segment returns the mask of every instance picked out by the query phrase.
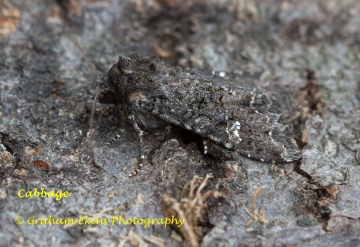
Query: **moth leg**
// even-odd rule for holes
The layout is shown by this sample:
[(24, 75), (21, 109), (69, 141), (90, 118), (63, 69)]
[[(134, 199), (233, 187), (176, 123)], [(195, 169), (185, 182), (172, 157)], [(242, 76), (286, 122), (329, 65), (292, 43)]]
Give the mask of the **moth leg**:
[(203, 146), (204, 152), (203, 150), (204, 154), (206, 154), (208, 153), (208, 149), (207, 142), (204, 138), (203, 141)]
[(134, 115), (131, 115), (128, 117), (131, 123), (138, 134), (140, 139), (141, 144), (143, 140), (142, 137), (145, 133), (143, 130), (141, 130), (136, 121)]
[[(227, 149), (216, 143), (210, 140), (204, 140), (204, 153), (205, 151), (205, 150), (210, 154), (221, 158), (227, 160), (231, 160), (235, 158), (234, 155), (234, 151)], [(206, 150), (205, 148), (206, 145)]]
[[(121, 136), (122, 135), (118, 134), (116, 136), (112, 138), (109, 142), (106, 143), (106, 145), (110, 146), (114, 144)], [(124, 132), (123, 128), (122, 130), (121, 128), (121, 132)]]
[(138, 125), (135, 119), (134, 115), (131, 115), (128, 117), (135, 130), (138, 134), (140, 143), (140, 158), (139, 163), (132, 173), (128, 175), (130, 176), (128, 177), (132, 177), (137, 175), (142, 167), (142, 165), (145, 159), (144, 150), (143, 140), (143, 136), (146, 132), (143, 131)]

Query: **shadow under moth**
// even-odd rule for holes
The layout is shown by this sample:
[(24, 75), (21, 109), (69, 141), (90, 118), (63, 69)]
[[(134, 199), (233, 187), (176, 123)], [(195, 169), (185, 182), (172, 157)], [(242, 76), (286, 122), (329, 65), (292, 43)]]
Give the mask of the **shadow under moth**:
[[(280, 121), (280, 115), (272, 111), (272, 102), (269, 97), (255, 88), (243, 86), (241, 80), (233, 81), (224, 77), (225, 73), (207, 73), (196, 70), (165, 66), (163, 62), (153, 56), (147, 57), (142, 57), (135, 55), (120, 56), (118, 62), (101, 78), (94, 105), (98, 101), (102, 103), (115, 104), (122, 116), (131, 122), (141, 138), (145, 130), (150, 130), (170, 123), (200, 135), (205, 141), (204, 151), (212, 154), (212, 150), (221, 150), (231, 152), (235, 151), (246, 157), (263, 162), (288, 162), (299, 159), (301, 155), (295, 140), (291, 137), (286, 124)], [(208, 144), (212, 148), (207, 148)]]

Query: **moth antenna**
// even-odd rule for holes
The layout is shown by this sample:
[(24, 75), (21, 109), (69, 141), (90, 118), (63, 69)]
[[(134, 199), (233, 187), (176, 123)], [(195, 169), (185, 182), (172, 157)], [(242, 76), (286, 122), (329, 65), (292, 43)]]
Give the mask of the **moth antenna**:
[(90, 120), (90, 135), (93, 131), (93, 118), (95, 110), (97, 100), (100, 93), (100, 89), (99, 89), (96, 94), (95, 97), (94, 102), (91, 113)]
[(101, 75), (97, 72), (95, 68), (88, 58), (80, 45), (76, 39), (73, 34), (69, 34), (71, 35), (71, 38), (75, 44), (81, 52), (86, 61), (92, 70), (96, 73), (99, 78), (101, 78)]
[[(88, 58), (80, 45), (76, 39), (73, 34), (70, 34), (71, 38), (75, 44), (81, 52), (86, 61), (92, 70), (92, 71), (96, 73), (96, 74), (101, 80), (101, 75), (97, 72), (95, 68)], [(90, 135), (93, 131), (93, 118), (95, 110), (97, 100), (100, 93), (100, 89), (99, 88), (95, 96), (94, 102), (91, 113), (90, 120)]]

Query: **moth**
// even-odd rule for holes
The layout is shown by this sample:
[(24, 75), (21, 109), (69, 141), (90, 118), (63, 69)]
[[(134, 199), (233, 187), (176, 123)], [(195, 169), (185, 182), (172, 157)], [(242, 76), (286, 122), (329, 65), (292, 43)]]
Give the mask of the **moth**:
[(142, 57), (135, 55), (125, 56), (121, 55), (117, 63), (113, 65), (107, 73), (101, 77), (98, 90), (95, 99), (94, 108), (96, 102), (111, 104), (115, 104), (121, 115), (126, 117), (132, 124), (141, 137), (145, 131), (157, 128), (170, 123), (200, 135), (212, 148), (208, 150), (205, 145), (205, 151), (222, 150), (232, 152), (236, 151), (243, 156), (263, 162), (289, 162), (301, 158), (300, 151), (295, 141), (288, 132), (286, 123), (280, 122), (280, 115), (272, 111), (272, 101), (267, 95), (255, 88), (245, 86), (239, 81), (233, 81), (224, 77), (224, 73), (208, 73), (192, 69), (185, 69), (177, 67), (169, 67), (154, 56)]

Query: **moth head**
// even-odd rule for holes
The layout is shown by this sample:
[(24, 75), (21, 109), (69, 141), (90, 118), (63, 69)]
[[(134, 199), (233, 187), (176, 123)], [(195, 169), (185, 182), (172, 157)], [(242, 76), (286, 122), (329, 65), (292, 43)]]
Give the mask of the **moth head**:
[(131, 55), (129, 56), (120, 56), (118, 62), (112, 66), (100, 86), (103, 92), (110, 92), (115, 94), (117, 104), (127, 103), (129, 101), (129, 97), (133, 92), (140, 91), (151, 92), (157, 89), (159, 85), (166, 75), (166, 68), (164, 64), (154, 56), (142, 57), (135, 55)]
[(117, 68), (120, 72), (121, 73), (125, 75), (138, 74), (145, 74), (150, 75), (155, 74), (161, 72), (161, 68), (164, 66), (163, 63), (154, 56), (151, 56), (143, 57), (133, 54), (129, 56), (122, 56), (124, 55), (119, 56), (119, 59), (117, 63)]

